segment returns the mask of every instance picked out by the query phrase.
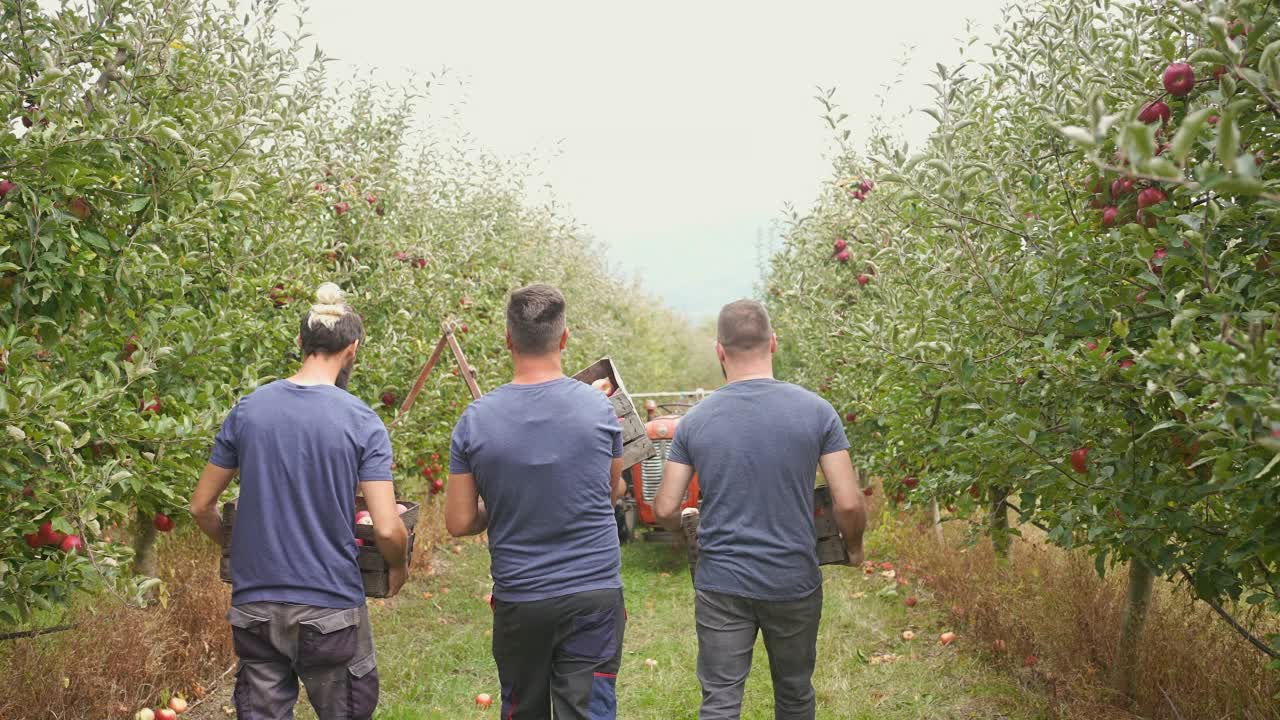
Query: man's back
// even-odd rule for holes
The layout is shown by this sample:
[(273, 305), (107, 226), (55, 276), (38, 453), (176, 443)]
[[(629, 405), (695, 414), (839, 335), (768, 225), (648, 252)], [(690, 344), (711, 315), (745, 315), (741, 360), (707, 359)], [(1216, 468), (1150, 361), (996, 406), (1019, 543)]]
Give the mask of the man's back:
[(487, 513), (495, 598), (510, 602), (529, 602), (594, 590), (620, 588), (620, 551), (610, 493), (610, 465), (621, 452), (621, 428), (604, 393), (569, 377), (536, 384), (501, 386), (473, 403), (462, 416), (454, 433), (450, 472), (473, 474)]
[(698, 405), (679, 423), (669, 460), (693, 467), (698, 472), (702, 499), (699, 533), (700, 558), (695, 582), (699, 589), (762, 600), (790, 600), (808, 596), (822, 584), (815, 551), (813, 491), (820, 456), (850, 447), (837, 414), (827, 401), (798, 386), (771, 379), (755, 379), (731, 383), (716, 391)]
[(216, 440), (211, 462), (223, 468), (239, 468), (241, 488), (232, 541), (233, 603), (278, 602), (333, 608), (353, 608), (365, 604), (353, 531), (355, 496), (359, 481), (391, 480), (391, 452), (384, 423), (367, 405), (334, 385), (300, 385), (283, 380), (264, 386), (243, 399), (228, 416)]

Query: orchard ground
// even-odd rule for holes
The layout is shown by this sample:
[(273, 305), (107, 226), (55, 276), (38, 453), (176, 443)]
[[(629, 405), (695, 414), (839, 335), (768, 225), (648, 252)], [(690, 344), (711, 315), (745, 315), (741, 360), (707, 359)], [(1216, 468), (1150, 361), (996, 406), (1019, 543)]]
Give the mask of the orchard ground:
[[(1016, 720), (1049, 717), (1048, 701), (1033, 671), (1000, 669), (989, 663), (961, 636), (956, 644), (943, 648), (937, 637), (950, 628), (947, 612), (924, 594), (914, 609), (907, 609), (896, 582), (879, 569), (869, 575), (861, 568), (826, 568), (824, 585), (825, 603), (817, 673), (818, 717), (829, 719), (1006, 718)], [(371, 601), (383, 694), (377, 717), (392, 720), (497, 717), (499, 688), (490, 649), (491, 612), (483, 597), (491, 590), (486, 546), (464, 541), (456, 554), (451, 546), (441, 546), (428, 567), (423, 564), (399, 597), (385, 602)], [(693, 621), (693, 592), (682, 550), (666, 544), (635, 542), (625, 547), (623, 574), (629, 613), (624, 661), (619, 677), (619, 716), (628, 719), (695, 719), (701, 693), (695, 676), (696, 646)], [(744, 707), (744, 719), (772, 717), (772, 695), (767, 657), (762, 643), (758, 643)], [(223, 687), (186, 717), (199, 720), (224, 717), (229, 688)], [(476, 707), (475, 696), (488, 692), (496, 701), (488, 711)], [(315, 715), (300, 703), (299, 718), (310, 720)], [(907, 629), (917, 636), (910, 642), (901, 639)]]

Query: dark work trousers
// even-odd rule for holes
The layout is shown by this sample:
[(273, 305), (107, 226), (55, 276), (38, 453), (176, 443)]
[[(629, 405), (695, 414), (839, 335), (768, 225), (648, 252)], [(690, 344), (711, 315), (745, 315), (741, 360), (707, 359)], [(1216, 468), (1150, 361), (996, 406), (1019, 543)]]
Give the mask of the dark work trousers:
[(233, 697), (238, 720), (293, 720), (300, 678), (306, 688), (309, 700), (320, 720), (369, 720), (378, 702), (379, 682), (367, 608), (337, 609), (280, 603), (256, 602), (232, 607), (227, 615), (232, 627), (234, 649), (240, 660)]
[(498, 668), (502, 694), (502, 720), (546, 720), (554, 716), (558, 720), (614, 720), (616, 716), (615, 682), (621, 661), (626, 615), (622, 589), (609, 589), (575, 594), (533, 602), (494, 602), (493, 654)]
[(808, 597), (793, 601), (762, 601), (700, 590), (696, 591), (695, 612), (699, 648), (697, 668), (703, 696), (699, 720), (736, 720), (740, 718), (745, 686), (752, 664), (753, 651), (758, 633), (762, 633), (769, 659), (774, 691), (774, 717), (778, 720), (813, 720), (815, 716), (815, 694), (812, 677), (816, 662), (816, 645), (822, 609), (822, 592), (821, 587)]

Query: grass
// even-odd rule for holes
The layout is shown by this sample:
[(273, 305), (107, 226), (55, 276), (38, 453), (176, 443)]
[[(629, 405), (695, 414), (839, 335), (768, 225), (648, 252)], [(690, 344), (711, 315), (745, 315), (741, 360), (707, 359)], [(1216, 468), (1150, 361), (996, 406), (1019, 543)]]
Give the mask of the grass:
[[(1018, 720), (1049, 717), (1045, 699), (1027, 678), (989, 666), (962, 640), (948, 648), (935, 641), (946, 628), (945, 613), (934, 610), (924, 597), (916, 608), (907, 610), (893, 580), (855, 568), (828, 568), (825, 572), (825, 606), (815, 683), (818, 695), (818, 718), (829, 720), (877, 720), (999, 718)], [(487, 549), (482, 545), (469, 543), (436, 555), (429, 570), (421, 569), (398, 598), (371, 606), (382, 682), (382, 698), (377, 717), (386, 720), (498, 717), (498, 677), (490, 653), (491, 613), (483, 598), (490, 590)], [(701, 693), (695, 676), (696, 644), (693, 628), (693, 592), (683, 554), (664, 544), (637, 543), (624, 548), (624, 579), (629, 615), (623, 666), (619, 678), (619, 716), (627, 720), (696, 718)], [(744, 706), (743, 718), (773, 718), (768, 660), (762, 643), (758, 643)], [(475, 707), (474, 697), (483, 691), (495, 696), (494, 706), (486, 712)], [(900, 639), (903, 630), (913, 629), (919, 636), (910, 643)], [(314, 718), (309, 708), (299, 708), (299, 718)], [(647, 668), (645, 659), (657, 660), (657, 668)]]

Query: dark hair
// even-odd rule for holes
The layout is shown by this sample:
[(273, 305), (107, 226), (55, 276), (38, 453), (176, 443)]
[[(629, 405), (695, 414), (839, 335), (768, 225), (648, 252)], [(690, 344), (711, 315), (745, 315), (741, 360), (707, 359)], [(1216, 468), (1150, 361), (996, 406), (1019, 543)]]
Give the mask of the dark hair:
[(565, 328), (565, 298), (557, 288), (544, 284), (533, 284), (512, 292), (507, 306), (507, 325), (514, 350), (522, 354), (541, 355), (556, 351)]
[(345, 303), (342, 291), (333, 283), (324, 283), (316, 292), (316, 304), (302, 317), (299, 335), (304, 358), (315, 354), (332, 355), (343, 351), (354, 342), (363, 340), (365, 335), (361, 317)]
[(762, 303), (752, 300), (743, 299), (724, 306), (720, 312), (717, 327), (717, 340), (727, 353), (753, 352), (767, 348), (773, 335), (770, 319), (767, 310)]

